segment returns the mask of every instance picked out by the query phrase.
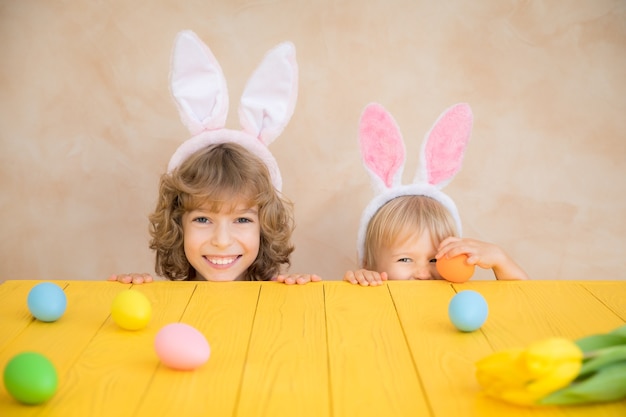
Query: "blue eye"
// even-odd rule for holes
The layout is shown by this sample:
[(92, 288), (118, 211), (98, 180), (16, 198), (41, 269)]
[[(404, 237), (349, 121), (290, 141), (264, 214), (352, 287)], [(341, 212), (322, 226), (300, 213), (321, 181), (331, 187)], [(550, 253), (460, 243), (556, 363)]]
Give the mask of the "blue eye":
[(247, 218), (237, 218), (236, 222), (239, 223), (252, 223), (252, 220)]
[(193, 219), (194, 222), (203, 223), (201, 224), (207, 223), (209, 222), (208, 218), (204, 217), (198, 217)]

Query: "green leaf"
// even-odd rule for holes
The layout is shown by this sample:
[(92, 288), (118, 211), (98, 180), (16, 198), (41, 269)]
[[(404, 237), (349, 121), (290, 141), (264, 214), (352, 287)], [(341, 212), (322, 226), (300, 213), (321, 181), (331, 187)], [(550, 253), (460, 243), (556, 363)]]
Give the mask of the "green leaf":
[(626, 398), (626, 361), (612, 364), (601, 369), (590, 377), (579, 382), (575, 382), (564, 388), (550, 394), (538, 401), (538, 404), (545, 405), (573, 405), (590, 403), (614, 401)]
[(613, 363), (617, 362), (626, 361), (626, 344), (622, 345), (614, 346), (590, 352), (593, 356), (589, 359), (584, 361), (579, 372), (579, 377), (596, 371)]
[(626, 334), (622, 335), (623, 334), (613, 333), (600, 334), (589, 336), (579, 339), (575, 341), (576, 345), (585, 353), (618, 345), (626, 345)]
[(624, 326), (619, 327), (611, 332), (609, 334), (621, 336), (625, 338), (626, 338), (626, 325), (622, 325)]

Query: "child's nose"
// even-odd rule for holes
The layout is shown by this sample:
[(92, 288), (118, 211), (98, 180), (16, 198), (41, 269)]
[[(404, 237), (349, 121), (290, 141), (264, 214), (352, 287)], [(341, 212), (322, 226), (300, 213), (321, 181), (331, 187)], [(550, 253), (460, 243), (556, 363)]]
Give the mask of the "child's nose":
[(430, 269), (426, 266), (418, 266), (415, 270), (413, 274), (413, 278), (416, 280), (427, 280), (431, 279)]
[(218, 224), (211, 238), (211, 244), (217, 247), (224, 247), (229, 246), (232, 241), (232, 235), (228, 224)]

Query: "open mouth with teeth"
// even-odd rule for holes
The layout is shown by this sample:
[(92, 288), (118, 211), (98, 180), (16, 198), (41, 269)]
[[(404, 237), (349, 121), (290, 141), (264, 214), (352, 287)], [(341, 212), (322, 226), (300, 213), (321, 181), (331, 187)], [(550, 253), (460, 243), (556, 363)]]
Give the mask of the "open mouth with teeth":
[(212, 257), (204, 257), (207, 261), (207, 262), (213, 266), (218, 267), (226, 267), (232, 264), (241, 257), (238, 254), (237, 256), (227, 257), (218, 257), (220, 258)]

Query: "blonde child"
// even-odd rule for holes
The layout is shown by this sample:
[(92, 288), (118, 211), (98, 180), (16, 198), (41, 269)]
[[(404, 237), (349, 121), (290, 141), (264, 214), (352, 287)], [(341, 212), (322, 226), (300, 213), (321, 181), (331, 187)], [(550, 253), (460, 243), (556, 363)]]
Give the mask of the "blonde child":
[[(321, 279), (315, 274), (281, 274), (281, 269), (288, 265), (293, 248), (291, 237), (294, 227), (292, 204), (281, 195), (282, 179), (276, 161), (267, 147), (282, 131), (292, 115), (297, 95), (297, 69), (294, 46), (290, 43), (280, 44), (268, 53), (249, 80), (241, 99), (239, 114), (242, 130), (237, 131), (224, 128), (228, 109), (228, 93), (221, 67), (207, 46), (191, 30), (178, 33), (173, 53), (170, 79), (172, 92), (182, 119), (193, 136), (179, 147), (170, 160), (167, 172), (161, 176), (157, 207), (150, 217), (151, 248), (156, 252), (156, 273), (170, 280), (223, 281), (248, 280), (275, 280), (289, 284), (302, 284)], [(113, 274), (108, 280), (139, 284), (154, 281), (150, 274)]]
[(467, 255), (466, 263), (493, 270), (497, 280), (529, 279), (526, 274), (499, 246), (473, 239), (461, 238), (461, 224), (457, 209), (452, 199), (441, 191), (460, 169), (464, 150), (470, 136), (473, 120), (471, 109), (465, 104), (455, 105), (442, 114), (428, 134), (421, 152), (421, 163), (413, 183), (406, 185), (400, 184), (405, 155), (404, 144), (398, 128), (390, 114), (378, 104), (370, 104), (362, 115), (359, 134), (361, 149), (366, 168), (378, 193), (363, 213), (358, 239), (358, 256), (360, 269), (347, 271), (344, 276), (345, 281), (365, 286), (382, 284), (385, 280), (417, 280), (442, 279), (436, 268), (436, 262), (443, 257), (452, 257), (462, 254)]

